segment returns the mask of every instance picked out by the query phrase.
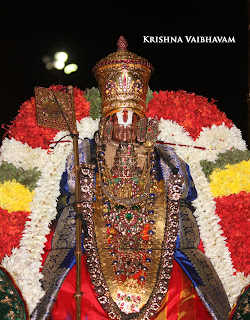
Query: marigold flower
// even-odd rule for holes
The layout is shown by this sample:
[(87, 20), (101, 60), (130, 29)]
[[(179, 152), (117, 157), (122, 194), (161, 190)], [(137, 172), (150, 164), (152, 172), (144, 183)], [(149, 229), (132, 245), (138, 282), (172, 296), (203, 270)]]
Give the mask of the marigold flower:
[(210, 186), (212, 193), (214, 197), (233, 194), (237, 194), (241, 191), (250, 192), (250, 182), (249, 184), (250, 178), (250, 160), (246, 161), (243, 161), (239, 163), (232, 165), (226, 165), (226, 169), (222, 170), (215, 169), (209, 177), (211, 181)]
[(8, 212), (17, 211), (30, 211), (30, 208), (29, 203), (32, 202), (34, 191), (29, 191), (29, 189), (14, 180), (10, 181), (5, 181), (2, 185), (0, 182), (0, 205), (4, 210), (5, 208)]

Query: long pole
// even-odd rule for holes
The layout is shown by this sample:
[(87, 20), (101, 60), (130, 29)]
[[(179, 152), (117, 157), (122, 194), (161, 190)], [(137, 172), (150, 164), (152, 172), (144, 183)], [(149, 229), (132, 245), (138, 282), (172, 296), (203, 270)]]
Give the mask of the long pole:
[(68, 86), (67, 89), (68, 92), (71, 96), (71, 102), (73, 114), (73, 130), (72, 134), (73, 138), (74, 165), (75, 177), (75, 198), (76, 206), (75, 204), (76, 218), (76, 247), (75, 251), (76, 263), (76, 291), (74, 295), (76, 302), (76, 320), (81, 320), (81, 301), (82, 297), (81, 286), (81, 259), (82, 253), (81, 246), (82, 224), (81, 220), (80, 189), (80, 174), (79, 157), (78, 142), (78, 138), (79, 134), (77, 130), (75, 113), (73, 93), (74, 89), (73, 86)]

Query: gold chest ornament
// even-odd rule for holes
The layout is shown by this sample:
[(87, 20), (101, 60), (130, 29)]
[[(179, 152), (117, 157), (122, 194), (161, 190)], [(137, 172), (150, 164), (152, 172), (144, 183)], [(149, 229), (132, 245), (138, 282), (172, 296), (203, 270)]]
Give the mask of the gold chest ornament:
[[(137, 153), (133, 144), (125, 143), (116, 148), (116, 154), (109, 169), (106, 163), (105, 154), (105, 148), (98, 147), (97, 153), (99, 172), (96, 176), (95, 200), (92, 210), (87, 211), (84, 218), (87, 222), (89, 236), (86, 240), (84, 247), (86, 252), (88, 269), (99, 301), (111, 319), (122, 319), (123, 314), (129, 314), (131, 319), (150, 319), (157, 311), (166, 293), (172, 267), (173, 252), (178, 230), (178, 220), (179, 202), (183, 181), (178, 175), (173, 175), (167, 187), (168, 196), (166, 200), (166, 190), (164, 180), (158, 182), (156, 176), (156, 162), (153, 148), (146, 148), (142, 154)], [(143, 162), (140, 157), (144, 158)]]

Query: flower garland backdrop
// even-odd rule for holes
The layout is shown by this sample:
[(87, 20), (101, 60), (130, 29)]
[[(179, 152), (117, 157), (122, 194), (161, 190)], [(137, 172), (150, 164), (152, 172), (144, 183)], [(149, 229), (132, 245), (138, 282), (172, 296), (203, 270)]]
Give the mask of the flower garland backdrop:
[[(158, 140), (170, 144), (189, 166), (198, 192), (198, 197), (193, 203), (202, 241), (206, 255), (210, 258), (224, 286), (232, 306), (243, 288), (249, 281), (249, 265), (246, 260), (246, 254), (249, 243), (246, 232), (246, 219), (249, 214), (250, 194), (249, 195), (250, 154), (238, 128), (216, 107), (214, 99), (210, 102), (204, 97), (182, 91), (162, 91), (153, 93), (149, 89), (147, 97), (148, 106), (147, 117), (158, 117), (160, 121), (160, 132)], [(17, 116), (8, 130), (2, 144), (0, 160), (0, 188), (4, 195), (0, 199), (1, 229), (0, 244), (4, 257), (1, 263), (13, 276), (27, 302), (31, 313), (44, 293), (40, 285), (42, 257), (52, 221), (57, 216), (57, 199), (60, 194), (59, 185), (65, 166), (66, 158), (72, 151), (71, 138), (66, 138), (53, 149), (56, 141), (65, 136), (66, 132), (38, 126), (36, 122), (35, 101), (33, 97), (22, 105)], [(98, 127), (100, 112), (101, 97), (98, 89), (94, 88), (84, 91), (74, 88), (74, 97), (79, 138), (92, 138)], [(57, 91), (65, 91), (66, 87), (60, 85), (49, 87)], [(13, 192), (22, 196), (13, 197)]]

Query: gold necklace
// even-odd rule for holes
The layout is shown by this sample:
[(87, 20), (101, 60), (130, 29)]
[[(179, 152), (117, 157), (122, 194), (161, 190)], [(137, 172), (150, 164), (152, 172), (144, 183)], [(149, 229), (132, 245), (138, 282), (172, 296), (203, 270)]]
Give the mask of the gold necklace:
[(98, 167), (101, 174), (101, 187), (104, 194), (108, 199), (117, 204), (123, 205), (127, 207), (139, 204), (147, 199), (153, 180), (151, 175), (155, 173), (152, 162), (149, 161), (149, 155), (153, 152), (147, 152), (145, 161), (142, 170), (136, 166), (136, 158), (137, 156), (134, 149), (133, 144), (123, 144), (118, 145), (113, 167), (109, 169), (105, 161), (105, 153), (104, 148), (98, 150), (99, 157), (98, 158)]

